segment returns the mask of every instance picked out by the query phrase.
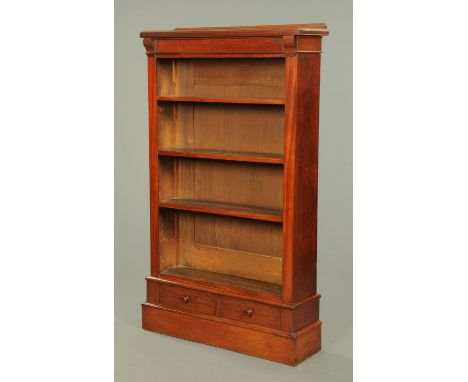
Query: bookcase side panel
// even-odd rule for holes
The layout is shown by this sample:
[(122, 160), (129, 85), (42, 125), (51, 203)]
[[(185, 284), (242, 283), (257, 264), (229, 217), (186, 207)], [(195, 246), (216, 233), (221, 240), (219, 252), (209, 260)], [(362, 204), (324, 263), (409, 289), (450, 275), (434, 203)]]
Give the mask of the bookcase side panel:
[(156, 81), (157, 75), (156, 58), (152, 52), (147, 49), (148, 55), (147, 61), (148, 65), (148, 101), (149, 123), (149, 164), (150, 186), (150, 239), (151, 261), (151, 276), (157, 277), (159, 273), (159, 216), (158, 212), (159, 208), (158, 171), (158, 143), (157, 114), (158, 110), (156, 103), (157, 85)]
[(282, 298), (285, 301), (292, 301), (293, 291), (294, 285), (293, 281), (294, 263), (294, 193), (295, 190), (294, 185), (296, 150), (295, 151), (296, 139), (296, 121), (297, 93), (296, 89), (297, 85), (297, 73), (298, 59), (296, 55), (285, 58), (285, 76), (286, 92), (284, 135), (284, 166), (283, 189), (283, 275)]
[(296, 57), (288, 57), (287, 71), (289, 78), (286, 120), (284, 204), (284, 243), (283, 300), (288, 301), (298, 301), (316, 293), (317, 203), (318, 151), (320, 55), (313, 53), (298, 53)]

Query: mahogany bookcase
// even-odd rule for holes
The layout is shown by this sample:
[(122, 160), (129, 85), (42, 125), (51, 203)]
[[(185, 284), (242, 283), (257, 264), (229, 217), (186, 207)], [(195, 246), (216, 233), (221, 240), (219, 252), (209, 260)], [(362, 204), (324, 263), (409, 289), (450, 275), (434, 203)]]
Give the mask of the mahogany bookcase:
[(147, 279), (147, 301), (142, 306), (142, 324), (144, 329), (203, 343), (291, 365), (295, 365), (321, 348), (321, 322), (319, 318), (319, 297), (316, 287), (317, 191), (320, 64), (322, 37), (329, 34), (324, 23), (238, 27), (180, 28), (169, 31), (147, 31), (141, 33), (148, 60), (151, 272)]

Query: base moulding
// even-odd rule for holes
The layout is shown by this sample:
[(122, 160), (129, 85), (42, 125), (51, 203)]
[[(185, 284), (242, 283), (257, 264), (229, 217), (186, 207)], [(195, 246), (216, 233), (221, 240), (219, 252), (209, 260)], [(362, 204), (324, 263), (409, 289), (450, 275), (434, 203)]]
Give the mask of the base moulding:
[(283, 332), (266, 328), (262, 330), (258, 327), (213, 316), (207, 316), (185, 312), (181, 312), (156, 305), (146, 303), (142, 305), (142, 323), (143, 329), (176, 337), (246, 354), (293, 366), (317, 352), (321, 349), (321, 321), (314, 322), (294, 333)]

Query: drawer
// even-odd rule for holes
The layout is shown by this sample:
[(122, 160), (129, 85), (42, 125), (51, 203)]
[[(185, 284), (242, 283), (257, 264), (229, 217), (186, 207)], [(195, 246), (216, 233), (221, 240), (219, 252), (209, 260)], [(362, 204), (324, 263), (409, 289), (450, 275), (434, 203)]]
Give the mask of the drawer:
[(245, 322), (272, 328), (276, 329), (280, 329), (280, 308), (258, 303), (221, 296), (219, 298), (219, 316), (226, 318)]
[(160, 292), (159, 301), (160, 305), (178, 310), (194, 312), (213, 315), (215, 312), (215, 296), (209, 293), (194, 290), (180, 287), (165, 285), (160, 285)]

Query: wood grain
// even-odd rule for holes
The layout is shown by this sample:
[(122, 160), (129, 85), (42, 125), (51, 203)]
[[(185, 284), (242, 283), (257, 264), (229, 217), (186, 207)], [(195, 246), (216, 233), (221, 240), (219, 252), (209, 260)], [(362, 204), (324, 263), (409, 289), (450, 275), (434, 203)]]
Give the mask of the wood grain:
[[(148, 285), (156, 284), (160, 284), (178, 286), (182, 286), (185, 288), (208, 292), (219, 295), (237, 298), (241, 300), (253, 301), (283, 308), (282, 311), (296, 310), (301, 308), (302, 306), (316, 301), (318, 307), (321, 296), (318, 294), (307, 298), (296, 303), (286, 302), (281, 299), (279, 295), (271, 294), (253, 293), (247, 289), (226, 287), (224, 283), (208, 282), (201, 280), (197, 280), (187, 277), (173, 275), (165, 276), (163, 271), (159, 277), (154, 277), (148, 276), (146, 279)], [(295, 332), (291, 329), (284, 329), (282, 325), (282, 331), (287, 332)], [(188, 268), (188, 274), (192, 271), (199, 272), (199, 270)], [(214, 273), (212, 272), (200, 271), (204, 273)], [(185, 268), (180, 266), (180, 269)], [(147, 301), (153, 303), (152, 301)]]
[(299, 36), (301, 37), (298, 37), (297, 47), (297, 51), (301, 53), (310, 52), (316, 53), (321, 52), (322, 46), (322, 39), (319, 37), (303, 36)]
[[(282, 209), (283, 199), (283, 170), (281, 166), (266, 164), (208, 160), (204, 159), (175, 158), (160, 158), (159, 163), (159, 190), (161, 201), (168, 199), (186, 199), (218, 203), (222, 203), (238, 205), (241, 212), (255, 214), (258, 209), (277, 210)], [(252, 211), (240, 208), (240, 206), (252, 207)], [(274, 215), (273, 211), (269, 213), (265, 211), (265, 215)]]
[(213, 294), (202, 292), (180, 287), (161, 285), (160, 288), (160, 304), (163, 306), (183, 311), (188, 311), (206, 314), (215, 314), (215, 297)]
[(221, 40), (212, 38), (200, 38), (195, 41), (190, 38), (185, 39), (182, 38), (178, 39), (160, 39), (156, 47), (156, 53), (185, 53), (189, 52), (202, 53), (248, 53), (252, 51), (266, 53), (272, 53), (281, 51), (283, 47), (281, 38), (262, 38), (264, 39), (252, 38), (241, 39), (235, 38), (225, 38)]
[(177, 267), (173, 268), (169, 268), (161, 272), (161, 276), (165, 278), (171, 279), (171, 276), (178, 278), (195, 280), (204, 283), (200, 285), (214, 284), (221, 289), (225, 288), (229, 290), (241, 289), (250, 291), (254, 293), (256, 292), (261, 294), (278, 295), (281, 293), (281, 285), (235, 276), (229, 275), (186, 267)]
[[(273, 328), (280, 329), (280, 308), (270, 306), (265, 304), (261, 304), (249, 301), (240, 300), (233, 298), (223, 296), (219, 298), (219, 316), (226, 318), (246, 322), (251, 324), (264, 326)], [(250, 317), (245, 312), (249, 310), (252, 312)]]
[(195, 244), (193, 253), (192, 266), (196, 268), (225, 274), (234, 275), (251, 279), (279, 284), (281, 284), (282, 258), (243, 251), (238, 251), (216, 247)]
[(173, 30), (159, 31), (145, 31), (140, 33), (140, 37), (145, 38), (155, 38), (159, 39), (170, 38), (179, 38), (188, 37), (192, 38), (241, 37), (262, 37), (292, 35), (312, 35), (325, 36), (329, 34), (326, 25), (322, 23), (306, 23), (304, 24), (287, 24), (273, 25), (251, 26), (242, 26), (194, 28), (177, 28)]
[(295, 341), (295, 354), (294, 365), (296, 365), (305, 359), (309, 357), (317, 352), (321, 350), (321, 321), (316, 322), (303, 330), (302, 335), (298, 336), (297, 341)]
[(223, 322), (219, 319), (215, 320), (189, 314), (182, 314), (161, 308), (143, 305), (143, 328), (149, 330), (208, 344), (280, 362), (294, 364), (294, 347), (293, 340), (286, 337), (276, 336), (266, 332), (239, 326), (234, 326), (227, 321)]
[(281, 329), (285, 331), (292, 332), (296, 332), (300, 330), (306, 326), (311, 324), (319, 320), (319, 307), (320, 295), (316, 295), (312, 298), (309, 298), (303, 301), (299, 304), (289, 309), (283, 309), (281, 312)]
[(148, 304), (142, 304), (142, 324), (144, 329), (211, 345), (286, 364), (293, 366), (320, 349), (320, 321), (305, 328), (295, 335), (286, 335), (280, 332), (264, 329), (259, 331), (258, 326), (251, 326), (245, 323), (234, 324), (236, 321), (217, 317), (210, 317), (188, 312), (179, 312), (161, 307)]
[(299, 54), (294, 57), (287, 58), (286, 68), (288, 81), (288, 87), (286, 113), (286, 140), (284, 169), (285, 173), (283, 209), (284, 245), (283, 253), (285, 265), (283, 269), (283, 298), (287, 301), (297, 301), (316, 293), (317, 205), (318, 157), (318, 131), (320, 60), (320, 54)]
[(143, 328), (229, 349), (291, 365), (295, 365), (321, 349), (321, 327), (317, 289), (317, 202), (320, 57), (323, 36), (328, 35), (326, 24), (301, 24), (222, 27), (182, 28), (170, 31), (141, 32), (148, 59), (151, 273), (147, 280), (147, 303), (143, 305)]
[(262, 281), (281, 284), (282, 268), (281, 241), (282, 243), (281, 225), (275, 223), (247, 220), (223, 216), (217, 216), (174, 211), (173, 213), (161, 213), (160, 250), (161, 270), (182, 266)]
[(159, 303), (159, 292), (160, 284), (156, 282), (149, 282), (148, 280), (147, 285), (147, 302), (153, 304), (158, 305)]
[(170, 199), (163, 199), (159, 204), (160, 208), (165, 208), (177, 210), (188, 211), (238, 217), (248, 219), (252, 219), (275, 222), (282, 222), (282, 210), (280, 209), (263, 208), (231, 203), (226, 203), (185, 198), (172, 198)]
[(284, 59), (280, 58), (258, 59), (235, 59), (227, 60), (217, 59), (158, 59), (157, 64), (160, 69), (160, 74), (158, 80), (158, 100), (168, 100), (166, 96), (174, 96), (180, 102), (190, 102), (195, 100), (199, 102), (214, 102), (268, 104), (284, 104)]
[(201, 150), (225, 151), (249, 156), (249, 153), (268, 156), (284, 156), (284, 110), (282, 106), (269, 105), (227, 104), (199, 103), (181, 103), (161, 102), (158, 108), (159, 146), (164, 150), (175, 147), (187, 149)]
[(205, 97), (183, 96), (158, 96), (157, 99), (158, 101), (179, 102), (194, 102), (217, 103), (247, 104), (274, 105), (281, 105), (285, 104), (285, 101), (281, 99), (255, 98), (244, 98), (222, 97)]
[(242, 30), (247, 29), (264, 30), (262, 29), (269, 30), (282, 29), (293, 28), (316, 29), (325, 29), (327, 28), (326, 24), (322, 23), (304, 23), (300, 24), (284, 24), (280, 25), (276, 24), (256, 25), (244, 26), (228, 26), (196, 27), (184, 27), (174, 28), (174, 30), (183, 30), (187, 31), (200, 30)]
[(192, 158), (209, 159), (234, 161), (260, 163), (283, 164), (284, 160), (283, 155), (280, 154), (268, 153), (248, 152), (238, 151), (216, 150), (204, 149), (182, 148), (169, 148), (165, 149), (159, 149), (159, 156), (168, 156)]
[(151, 275), (156, 277), (159, 273), (159, 259), (158, 252), (159, 244), (158, 240), (159, 234), (158, 218), (159, 200), (159, 190), (158, 186), (159, 180), (158, 175), (159, 169), (157, 157), (158, 149), (158, 110), (156, 105), (157, 89), (156, 85), (157, 71), (156, 59), (149, 54), (147, 58), (148, 72), (148, 102), (149, 124), (149, 161), (150, 195), (150, 239), (151, 261)]
[(282, 257), (282, 225), (276, 223), (243, 219), (205, 214), (194, 214), (194, 244), (214, 247), (228, 249), (238, 252), (245, 252), (258, 254), (280, 258)]

